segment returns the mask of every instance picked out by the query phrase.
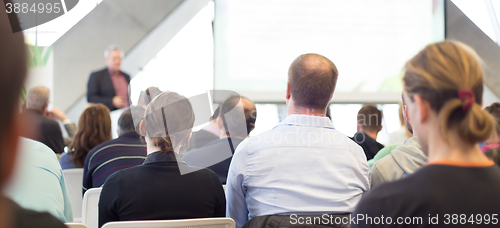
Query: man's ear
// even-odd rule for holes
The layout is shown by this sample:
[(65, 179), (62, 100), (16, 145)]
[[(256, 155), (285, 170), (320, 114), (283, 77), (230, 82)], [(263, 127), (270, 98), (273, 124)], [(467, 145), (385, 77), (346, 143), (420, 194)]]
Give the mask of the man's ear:
[(0, 187), (11, 177), (14, 167), (17, 153), (19, 136), (21, 129), (20, 123), (16, 113), (13, 122), (8, 123), (7, 130), (4, 135), (0, 137)]
[(287, 81), (287, 83), (286, 86), (287, 84), (286, 91), (286, 99), (289, 100), (291, 96), (290, 87), (289, 83)]
[(361, 125), (358, 123), (360, 122), (356, 122), (357, 132), (361, 132)]

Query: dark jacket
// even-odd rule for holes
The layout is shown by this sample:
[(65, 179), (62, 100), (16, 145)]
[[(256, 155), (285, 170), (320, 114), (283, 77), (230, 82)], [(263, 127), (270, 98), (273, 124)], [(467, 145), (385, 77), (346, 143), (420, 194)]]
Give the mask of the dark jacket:
[(33, 135), (23, 134), (22, 136), (42, 143), (49, 147), (56, 153), (60, 153), (64, 152), (65, 143), (63, 138), (61, 129), (57, 121), (49, 119), (42, 115), (41, 111), (30, 109), (26, 109), (22, 115), (22, 119), (30, 125), (35, 127), (33, 128), (37, 130)]
[[(98, 71), (91, 74), (88, 82), (87, 99), (88, 103), (101, 103), (105, 105), (112, 111), (118, 109), (113, 106), (112, 101), (116, 95), (113, 83), (111, 77), (107, 68), (103, 68), (105, 69)], [(128, 84), (130, 84), (130, 77), (128, 74), (121, 72), (124, 76)], [(127, 101), (130, 104), (129, 98)]]
[(219, 139), (219, 136), (216, 135), (206, 130), (202, 129), (200, 130), (192, 133), (192, 136), (189, 143), (189, 150), (191, 150), (203, 147), (204, 146), (209, 143)]
[(281, 228), (298, 227), (321, 228), (331, 227), (338, 228), (345, 228), (349, 227), (349, 214), (339, 215), (332, 215), (324, 214), (322, 215), (271, 215), (254, 217), (243, 225), (242, 228)]
[[(220, 180), (222, 184), (226, 184), (226, 181), (231, 160), (233, 155), (236, 148), (244, 139), (232, 138), (225, 138), (223, 139), (219, 139), (208, 144), (201, 148), (189, 151), (188, 153), (183, 156), (183, 159), (188, 165), (196, 167), (207, 168), (213, 171), (218, 175)], [(233, 147), (229, 146), (231, 141), (232, 146)]]
[[(182, 161), (178, 162), (173, 152), (167, 153), (156, 152), (148, 155), (143, 165), (125, 169), (116, 172), (108, 178), (103, 187), (99, 202), (99, 227), (102, 227), (105, 223), (115, 221), (150, 220), (187, 219), (195, 218), (225, 217), (226, 202), (223, 188), (216, 174), (210, 170), (202, 169), (197, 171)], [(189, 172), (181, 174), (180, 170)]]
[(374, 139), (373, 139), (364, 133), (360, 132), (357, 132), (351, 139), (361, 146), (368, 160), (372, 159), (378, 152), (380, 150), (384, 147), (384, 145), (379, 143)]

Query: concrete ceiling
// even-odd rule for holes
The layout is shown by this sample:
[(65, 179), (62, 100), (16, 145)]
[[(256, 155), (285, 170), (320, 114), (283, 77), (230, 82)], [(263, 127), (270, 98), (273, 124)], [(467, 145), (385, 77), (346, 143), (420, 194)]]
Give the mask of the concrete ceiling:
[(500, 46), (492, 40), (463, 13), (452, 1), (448, 0), (446, 2), (446, 38), (450, 40), (454, 40), (462, 42), (472, 47), (483, 60), (486, 66), (484, 74), (485, 78), (485, 83), (490, 90), (498, 97), (500, 97), (500, 64), (497, 63), (500, 59)]
[(112, 44), (118, 44), (123, 48), (126, 53), (130, 51), (160, 23), (174, 11), (184, 0), (105, 0), (92, 11), (63, 36), (53, 44), (54, 52), (54, 104), (63, 110), (67, 110), (80, 98), (86, 94), (88, 78), (91, 72), (105, 68), (103, 53), (105, 48)]

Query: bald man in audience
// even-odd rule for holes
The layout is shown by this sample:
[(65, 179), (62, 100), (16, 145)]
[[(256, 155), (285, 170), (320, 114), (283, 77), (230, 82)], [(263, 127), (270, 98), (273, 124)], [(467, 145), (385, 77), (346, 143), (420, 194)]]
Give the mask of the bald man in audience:
[(38, 86), (30, 89), (27, 94), (26, 99), (26, 109), (23, 114), (23, 120), (27, 121), (27, 123), (35, 129), (34, 133), (30, 135), (22, 135), (25, 137), (41, 142), (49, 147), (55, 152), (60, 154), (60, 153), (64, 152), (64, 147), (65, 145), (61, 129), (58, 123), (54, 120), (47, 118), (49, 111), (46, 109), (48, 108), (50, 92), (48, 88), (42, 86)]
[(226, 100), (220, 107), (219, 116), (215, 119), (219, 129), (221, 129), (218, 140), (213, 141), (198, 149), (191, 150), (182, 158), (188, 165), (203, 168), (207, 168), (215, 172), (219, 177), (222, 184), (226, 184), (227, 174), (230, 164), (232, 156), (235, 150), (238, 146), (249, 134), (254, 128), (257, 115), (257, 111), (254, 103), (244, 97), (234, 96)]
[(295, 59), (289, 69), (285, 95), (288, 108), (288, 117), (271, 130), (244, 140), (236, 149), (231, 162), (227, 179), (226, 192), (227, 205), (226, 216), (234, 219), (237, 227), (242, 227), (249, 219), (258, 218), (267, 215), (281, 215), (348, 214), (352, 212), (364, 193), (369, 189), (369, 168), (362, 148), (342, 133), (334, 129), (332, 122), (325, 116), (327, 107), (333, 96), (338, 76), (336, 65), (325, 57), (318, 54), (304, 54)]
[[(0, 4), (0, 45), (0, 87), (0, 102), (3, 106), (0, 110), (0, 212), (0, 227), (21, 228), (30, 228), (34, 227), (43, 228), (62, 228), (66, 227), (62, 222), (53, 216), (46, 212), (37, 212), (22, 208), (11, 200), (7, 198), (2, 194), (7, 180), (11, 178), (12, 173), (14, 169), (19, 142), (19, 133), (23, 130), (22, 123), (17, 114), (20, 109), (20, 100), (21, 88), (26, 77), (27, 69), (27, 51), (25, 47), (23, 34), (22, 32), (12, 33), (11, 24), (14, 26), (19, 25), (15, 16), (9, 18), (6, 14), (5, 5)], [(13, 3), (9, 0), (6, 0), (5, 3)]]

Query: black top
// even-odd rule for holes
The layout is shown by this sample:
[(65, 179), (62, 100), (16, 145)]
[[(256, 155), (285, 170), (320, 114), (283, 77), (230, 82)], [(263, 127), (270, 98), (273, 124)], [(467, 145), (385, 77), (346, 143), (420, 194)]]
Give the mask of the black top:
[[(95, 72), (90, 75), (87, 87), (87, 101), (90, 103), (101, 103), (105, 105), (112, 111), (118, 109), (112, 105), (112, 101), (116, 94), (114, 87), (108, 68), (103, 68), (105, 69)], [(124, 76), (126, 81), (130, 86), (130, 76), (126, 73), (119, 71)], [(130, 95), (130, 88), (129, 90), (129, 97)], [(130, 105), (130, 101), (126, 100), (128, 101)]]
[(189, 143), (189, 150), (200, 148), (208, 144), (209, 143), (219, 139), (219, 136), (216, 135), (210, 132), (203, 129), (200, 130), (192, 133), (192, 136)]
[(372, 159), (377, 153), (380, 150), (385, 146), (381, 144), (364, 133), (362, 132), (357, 132), (351, 139), (361, 146), (368, 160)]
[(179, 169), (191, 171), (196, 170), (182, 161), (178, 164), (173, 152), (167, 153), (156, 152), (148, 155), (143, 165), (121, 170), (110, 176), (105, 183), (100, 196), (99, 207), (99, 227), (102, 227), (105, 223), (113, 221), (154, 220), (183, 219), (217, 217), (225, 217), (226, 202), (223, 188), (216, 174), (210, 170), (204, 169), (182, 175)]
[(35, 227), (40, 228), (66, 228), (65, 224), (58, 219), (47, 212), (38, 212), (22, 208), (11, 200), (6, 198), (7, 203), (13, 212), (13, 222), (14, 226), (11, 228), (31, 228)]
[[(473, 227), (484, 226), (486, 220), (489, 220), (489, 226), (498, 227), (500, 223), (500, 167), (495, 165), (487, 167), (466, 167), (439, 165), (426, 165), (412, 175), (397, 181), (380, 185), (369, 192), (362, 198), (352, 217), (364, 215), (374, 218), (384, 216), (385, 222), (389, 216), (392, 220), (392, 225), (380, 225), (376, 227), (404, 227), (404, 224), (395, 225), (399, 217), (403, 218), (410, 217), (408, 221), (413, 220), (411, 227), (429, 227), (429, 214), (432, 222), (439, 222), (435, 227), (440, 227), (449, 222), (450, 226), (461, 224), (459, 227)], [(375, 227), (375, 225), (367, 225), (367, 220), (361, 220), (361, 224), (351, 224), (351, 227)], [(458, 215), (458, 220), (453, 220), (453, 215)], [(420, 217), (422, 218), (420, 224), (416, 224)], [(481, 226), (476, 222), (482, 220)]]
[(35, 126), (36, 131), (33, 135), (23, 134), (22, 136), (33, 140), (38, 141), (46, 145), (52, 149), (56, 153), (60, 153), (64, 152), (65, 145), (61, 129), (59, 125), (55, 120), (49, 119), (42, 115), (41, 111), (30, 109), (26, 109), (23, 113), (22, 117), (23, 121), (27, 122), (29, 126)]
[(189, 165), (192, 166), (205, 168), (205, 167), (213, 171), (218, 175), (220, 180), (222, 184), (226, 184), (227, 175), (232, 157), (236, 148), (244, 139), (232, 138), (224, 138), (212, 142), (201, 148), (189, 151), (182, 159)]

